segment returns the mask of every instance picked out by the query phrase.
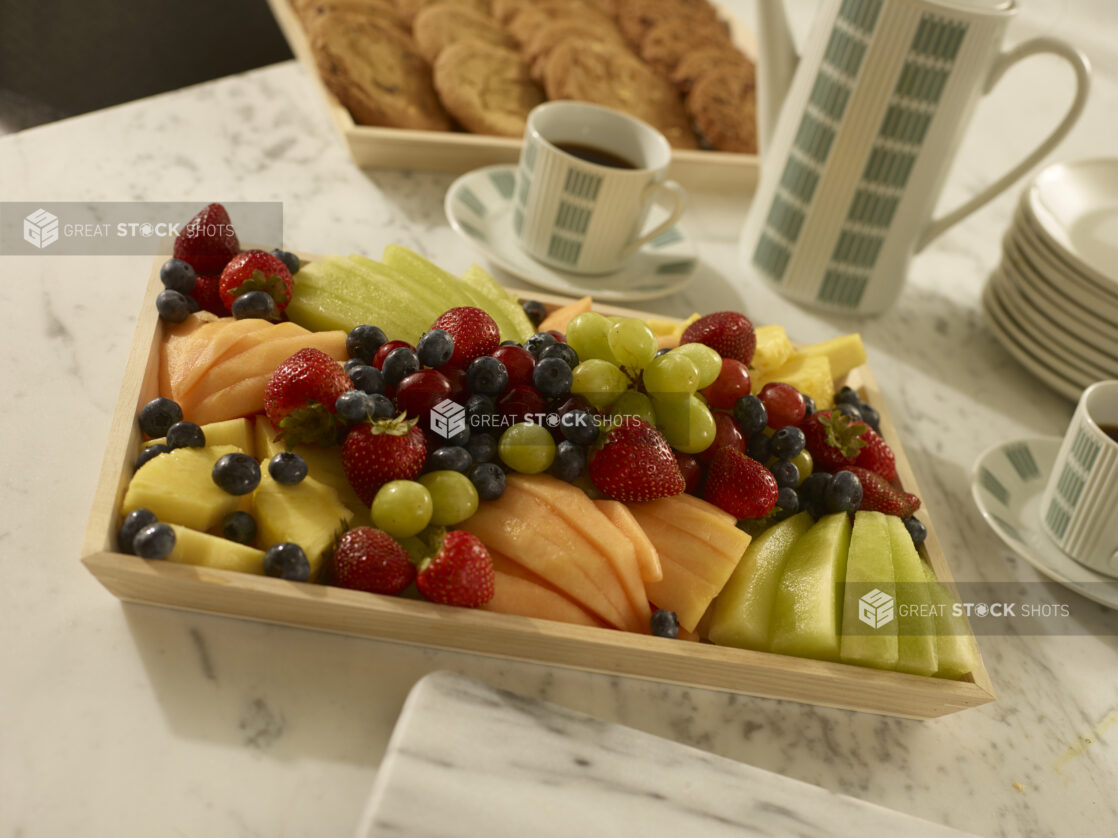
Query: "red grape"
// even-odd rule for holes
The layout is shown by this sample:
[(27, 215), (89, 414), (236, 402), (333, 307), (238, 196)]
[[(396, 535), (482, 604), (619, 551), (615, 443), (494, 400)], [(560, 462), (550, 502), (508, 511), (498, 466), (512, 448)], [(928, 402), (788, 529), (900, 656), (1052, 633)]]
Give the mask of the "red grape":
[(547, 402), (535, 387), (528, 385), (517, 385), (508, 389), (498, 402), (498, 412), (503, 417), (509, 417), (508, 422), (519, 422), (524, 421), (526, 416), (533, 414), (532, 418), (538, 421), (538, 415), (547, 413)]
[(395, 398), (398, 409), (406, 412), (409, 418), (418, 418), (423, 421), (435, 405), (451, 397), (452, 385), (445, 375), (435, 370), (423, 369), (406, 377), (397, 385)]
[(732, 410), (738, 398), (749, 394), (751, 390), (751, 380), (748, 367), (741, 362), (731, 358), (723, 358), (721, 371), (717, 379), (701, 392), (706, 398), (710, 406), (717, 410)]
[(714, 457), (722, 447), (729, 446), (744, 454), (746, 444), (745, 439), (736, 421), (728, 413), (713, 413), (716, 429), (715, 436), (710, 446), (705, 450), (697, 455), (697, 461), (705, 467), (709, 466)]
[(449, 398), (457, 402), (463, 402), (468, 398), (470, 394), (466, 384), (466, 371), (459, 367), (453, 366), (449, 364), (445, 364), (438, 368), (438, 372), (445, 376), (451, 385), (451, 393)]
[(536, 359), (532, 354), (522, 347), (510, 345), (500, 346), (491, 355), (501, 361), (504, 365), (508, 374), (508, 386), (525, 385), (531, 385)]
[(696, 459), (693, 455), (677, 451), (673, 451), (676, 460), (685, 482), (685, 493), (697, 494), (701, 486), (703, 475), (703, 471)]
[(799, 391), (791, 385), (779, 382), (771, 382), (763, 387), (758, 396), (765, 408), (768, 416), (768, 427), (777, 429), (791, 425), (799, 425), (805, 417), (806, 405), (803, 397)]

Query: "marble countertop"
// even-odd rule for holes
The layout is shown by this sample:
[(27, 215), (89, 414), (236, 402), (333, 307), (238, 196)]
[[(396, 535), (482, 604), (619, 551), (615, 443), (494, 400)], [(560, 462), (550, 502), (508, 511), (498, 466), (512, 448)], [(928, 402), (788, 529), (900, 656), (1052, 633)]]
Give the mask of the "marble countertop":
[[(352, 833), (406, 694), (423, 674), (444, 668), (938, 823), (987, 836), (1112, 835), (1118, 822), (1118, 615), (1049, 585), (1052, 597), (1075, 601), (1080, 636), (985, 636), (979, 641), (1000, 700), (931, 722), (911, 722), (119, 603), (79, 565), (81, 540), (149, 263), (148, 257), (41, 257), (0, 257), (0, 316), (7, 399), (0, 415), (5, 457), (0, 492), (0, 535), (5, 581), (0, 598), (0, 717), (6, 722), (0, 752), (0, 836), (111, 835), (320, 836)], [(288, 63), (0, 138), (2, 200), (283, 200), (286, 245), (318, 252), (378, 251), (399, 241), (460, 272), (476, 258), (443, 220), (442, 197), (451, 175), (360, 171), (351, 164), (302, 69)], [(1062, 433), (1073, 406), (1040, 385), (999, 346), (982, 322), (977, 300), (1017, 198), (1013, 189), (917, 257), (899, 305), (886, 317), (860, 323), (808, 314), (740, 277), (735, 243), (749, 196), (698, 196), (685, 224), (698, 241), (704, 272), (686, 293), (643, 306), (672, 314), (739, 306), (758, 322), (783, 322), (791, 334), (814, 340), (859, 328), (958, 579), (990, 584), (1040, 580), (1032, 568), (1003, 549), (969, 499), (969, 469), (982, 450), (1008, 437)], [(1038, 58), (1015, 70), (980, 109), (945, 194), (944, 206), (972, 193), (1028, 150), (1058, 117), (1071, 88), (1070, 72)], [(1009, 41), (1044, 33), (1069, 38), (1090, 56), (1096, 74), (1085, 116), (1055, 156), (1066, 159), (1114, 153), (1114, 114), (1118, 112), (1118, 15), (1111, 1), (1027, 3)]]

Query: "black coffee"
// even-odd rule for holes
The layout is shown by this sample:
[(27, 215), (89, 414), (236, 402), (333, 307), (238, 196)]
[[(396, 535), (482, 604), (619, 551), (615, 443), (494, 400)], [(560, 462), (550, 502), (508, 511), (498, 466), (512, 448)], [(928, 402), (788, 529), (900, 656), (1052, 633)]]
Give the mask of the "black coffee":
[(1101, 430), (1116, 442), (1118, 442), (1118, 425), (1100, 425)]
[(612, 168), (629, 169), (639, 168), (636, 164), (612, 152), (597, 147), (579, 143), (560, 143), (556, 146), (563, 151), (582, 160), (595, 164)]

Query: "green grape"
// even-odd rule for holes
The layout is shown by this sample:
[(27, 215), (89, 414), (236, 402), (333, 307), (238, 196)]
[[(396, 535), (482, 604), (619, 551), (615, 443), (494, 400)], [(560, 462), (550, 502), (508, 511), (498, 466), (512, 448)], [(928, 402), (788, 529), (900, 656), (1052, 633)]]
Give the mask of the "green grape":
[(699, 377), (697, 389), (702, 389), (711, 385), (720, 376), (722, 365), (722, 359), (718, 352), (703, 344), (694, 342), (681, 345), (671, 351), (674, 353), (679, 353), (690, 359), (697, 369)]
[(639, 417), (655, 427), (656, 423), (656, 414), (650, 397), (636, 390), (629, 390), (624, 392), (613, 404), (611, 408), (611, 414), (615, 417), (630, 415)]
[(699, 396), (692, 394), (684, 400), (677, 396), (671, 396), (665, 399), (653, 399), (653, 405), (659, 421), (658, 426), (671, 446), (681, 452), (693, 454), (700, 453), (710, 446), (715, 437), (716, 427), (713, 416), (705, 403)]
[(528, 474), (537, 474), (546, 471), (551, 465), (555, 456), (556, 444), (549, 430), (541, 425), (522, 421), (511, 426), (501, 435), (498, 445), (498, 452), (501, 460), (510, 468), (518, 472)]
[(611, 323), (605, 316), (594, 312), (585, 312), (576, 316), (569, 322), (565, 334), (567, 342), (576, 352), (580, 360), (599, 359), (613, 363), (617, 362), (609, 346), (608, 335)]
[(433, 512), (433, 502), (429, 490), (419, 483), (411, 480), (394, 480), (383, 485), (375, 495), (371, 508), (372, 518), (374, 525), (395, 538), (404, 538), (418, 534), (430, 523)]
[(427, 489), (431, 496), (433, 504), (433, 512), (430, 523), (441, 526), (450, 526), (461, 522), (472, 516), (477, 511), (479, 500), (478, 493), (470, 479), (463, 474), (452, 470), (437, 470), (421, 475), (417, 481)]
[(657, 338), (644, 320), (632, 318), (622, 318), (611, 325), (607, 335), (608, 345), (618, 363), (635, 371), (643, 369), (654, 357), (658, 348)]
[(654, 358), (644, 370), (642, 379), (646, 392), (653, 397), (679, 396), (693, 393), (698, 388), (699, 374), (695, 364), (686, 355), (670, 352)]
[(800, 475), (800, 480), (798, 485), (801, 485), (813, 471), (813, 458), (810, 452), (805, 448), (795, 457), (791, 459), (791, 462), (796, 465)]
[(573, 371), (570, 393), (584, 396), (595, 408), (602, 409), (608, 407), (624, 392), (630, 388), (630, 378), (613, 363), (602, 359), (593, 358), (581, 362)]

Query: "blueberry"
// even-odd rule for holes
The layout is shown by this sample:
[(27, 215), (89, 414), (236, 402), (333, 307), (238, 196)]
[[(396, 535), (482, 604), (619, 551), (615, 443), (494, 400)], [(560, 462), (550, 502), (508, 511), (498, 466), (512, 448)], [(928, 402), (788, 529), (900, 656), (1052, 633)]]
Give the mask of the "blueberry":
[(368, 396), (369, 406), (369, 415), (374, 419), (381, 419), (390, 418), (395, 415), (395, 407), (391, 399), (382, 394), (379, 393)]
[(201, 307), (198, 301), (193, 296), (187, 295), (186, 300), (189, 312), (194, 313), (200, 311)]
[(782, 459), (793, 459), (803, 451), (806, 443), (805, 434), (796, 426), (786, 426), (775, 431), (770, 439), (770, 449), (772, 455)]
[(358, 362), (347, 370), (349, 377), (355, 388), (369, 395), (383, 394), (385, 389), (383, 374), (378, 368)]
[(367, 364), (372, 364), (377, 351), (387, 341), (387, 337), (381, 328), (371, 325), (364, 324), (355, 327), (347, 334), (346, 343), (347, 354), (352, 358), (358, 358)]
[(585, 448), (567, 440), (558, 443), (554, 459), (549, 472), (556, 477), (567, 482), (573, 481), (583, 474), (586, 468), (587, 460), (587, 453)]
[(506, 477), (504, 471), (494, 462), (483, 462), (475, 465), (471, 468), (467, 475), (475, 487), (481, 500), (496, 500), (503, 494), (506, 486)]
[(257, 534), (257, 524), (252, 515), (247, 512), (238, 510), (227, 515), (222, 522), (222, 533), (225, 538), (236, 543), (250, 545), (255, 541)]
[(756, 395), (746, 395), (739, 398), (736, 402), (733, 409), (733, 416), (740, 426), (744, 434), (748, 436), (754, 436), (759, 434), (764, 430), (768, 423), (767, 411), (764, 405)]
[(359, 367), (366, 366), (365, 362), (358, 358), (351, 358), (347, 360), (343, 366), (344, 371), (347, 376), (351, 376), (353, 371)]
[(270, 251), (271, 255), (279, 259), (287, 268), (290, 274), (294, 275), (299, 271), (301, 264), (299, 257), (291, 252), (277, 248)]
[(553, 357), (557, 357), (564, 361), (565, 364), (573, 370), (579, 363), (579, 358), (577, 352), (568, 344), (557, 341), (555, 344), (546, 347), (540, 352), (539, 359), (540, 361)]
[(556, 357), (547, 357), (538, 361), (533, 370), (532, 383), (543, 396), (550, 398), (559, 397), (569, 392), (573, 382), (573, 375), (571, 367), (563, 359)]
[(385, 357), (381, 369), (385, 383), (390, 386), (394, 387), (407, 376), (419, 371), (420, 363), (415, 351), (408, 347), (401, 346), (393, 350)]
[(263, 569), (268, 576), (281, 578), (291, 581), (308, 581), (310, 573), (310, 564), (304, 551), (299, 545), (289, 542), (282, 542), (271, 546), (265, 553), (263, 561)]
[(549, 346), (556, 344), (558, 341), (554, 336), (546, 332), (533, 334), (525, 343), (523, 347), (538, 359), (542, 351)]
[(174, 423), (166, 432), (166, 443), (170, 450), (186, 447), (202, 447), (206, 446), (205, 434), (201, 427), (195, 423), (187, 421), (181, 421)]
[(772, 465), (770, 470), (776, 480), (778, 488), (789, 488), (794, 489), (798, 484), (800, 480), (800, 474), (797, 466), (789, 460), (785, 459), (781, 459)]
[(466, 374), (466, 383), (472, 393), (495, 397), (504, 392), (508, 384), (508, 373), (506, 367), (499, 359), (489, 356), (482, 356), (474, 359), (469, 365)]
[(878, 411), (870, 405), (864, 402), (859, 404), (859, 409), (863, 421), (867, 424), (876, 432), (880, 433), (880, 417)]
[(171, 553), (174, 548), (176, 541), (175, 532), (168, 523), (153, 523), (145, 526), (136, 533), (132, 543), (135, 554), (141, 558), (153, 560), (164, 559)]
[(749, 438), (746, 448), (746, 454), (751, 458), (761, 463), (766, 463), (771, 456), (771, 451), (770, 438), (762, 433), (756, 433)]
[(167, 436), (166, 435), (171, 426), (183, 419), (183, 413), (181, 407), (169, 398), (157, 397), (144, 405), (139, 414), (139, 421), (140, 429), (148, 436), (154, 438)]
[(679, 627), (678, 619), (675, 612), (662, 609), (658, 609), (651, 614), (650, 627), (652, 635), (665, 638), (674, 639), (678, 637)]
[(779, 488), (776, 507), (787, 515), (795, 514), (799, 509), (800, 501), (799, 496), (794, 488), (790, 487)]
[(537, 328), (547, 315), (547, 307), (542, 303), (535, 300), (526, 300), (521, 305), (524, 312), (531, 323), (533, 328)]
[(835, 474), (833, 479), (824, 491), (824, 503), (828, 511), (833, 513), (842, 512), (852, 513), (857, 511), (862, 501), (863, 489), (861, 483), (855, 474), (846, 470), (841, 470)]
[(172, 323), (182, 323), (191, 313), (187, 297), (179, 291), (165, 289), (157, 296), (156, 307), (160, 317), (165, 321)]
[(468, 398), (464, 406), (466, 413), (466, 424), (472, 430), (476, 431), (496, 427), (496, 416), (497, 410), (494, 400), (488, 396), (480, 394), (474, 394)]
[(284, 451), (276, 454), (269, 460), (268, 467), (269, 474), (276, 483), (283, 485), (296, 485), (308, 476), (308, 465), (302, 456), (294, 452)]
[(658, 357), (666, 354), (673, 350), (671, 347), (665, 347), (657, 350), (654, 357)]
[(499, 444), (493, 435), (486, 433), (472, 433), (470, 438), (464, 447), (471, 456), (473, 461), (477, 463), (490, 462), (496, 458)]
[(275, 299), (265, 291), (250, 291), (235, 298), (232, 306), (231, 313), (235, 319), (272, 319), (276, 313)]
[(912, 539), (914, 545), (918, 546), (924, 542), (927, 536), (927, 530), (925, 525), (915, 517), (911, 516), (902, 520)]
[(474, 459), (467, 447), (459, 446), (442, 446), (429, 453), (425, 464), (426, 470), (431, 471), (448, 470), (465, 474), (474, 463)]
[(259, 485), (261, 477), (261, 470), (258, 461), (246, 454), (238, 452), (224, 455), (215, 462), (211, 474), (213, 482), (224, 491), (230, 494), (240, 496), (250, 493)]
[(585, 410), (575, 409), (562, 414), (559, 421), (559, 427), (564, 437), (577, 445), (587, 446), (596, 442), (600, 434), (600, 429), (595, 417)]
[(344, 392), (335, 400), (335, 411), (342, 420), (349, 423), (357, 423), (365, 421), (370, 415), (370, 396), (363, 391), (354, 389)]
[(139, 531), (148, 526), (157, 522), (157, 516), (147, 508), (137, 508), (128, 513), (124, 518), (118, 533), (118, 547), (123, 553), (134, 554), (133, 541)]
[(196, 273), (193, 267), (183, 260), (174, 258), (167, 260), (160, 268), (160, 279), (165, 288), (179, 292), (188, 296), (194, 289), (196, 281)]
[(465, 446), (471, 437), (472, 433), (470, 428), (467, 424), (459, 431), (445, 438), (447, 445), (456, 446)]
[(817, 406), (815, 400), (810, 396), (802, 393), (805, 406), (805, 418), (817, 412)]
[(170, 451), (169, 447), (161, 442), (145, 447), (134, 462), (134, 470), (137, 470), (146, 463), (160, 454)]
[(849, 385), (841, 387), (834, 397), (835, 405), (848, 404), (856, 406), (861, 402), (860, 397), (857, 391)]
[(836, 411), (848, 417), (853, 422), (862, 421), (863, 416), (857, 404), (843, 403), (836, 405)]
[(829, 472), (817, 471), (806, 477), (798, 491), (804, 501), (822, 505), (826, 489), (834, 478)]
[(437, 368), (448, 362), (453, 354), (454, 348), (454, 340), (448, 332), (442, 329), (432, 329), (421, 336), (416, 345), (417, 356), (421, 364), (428, 367)]

